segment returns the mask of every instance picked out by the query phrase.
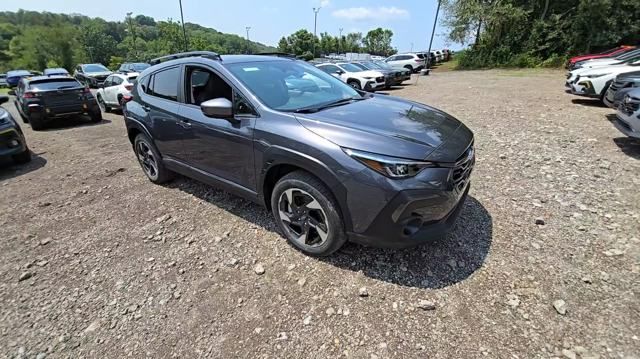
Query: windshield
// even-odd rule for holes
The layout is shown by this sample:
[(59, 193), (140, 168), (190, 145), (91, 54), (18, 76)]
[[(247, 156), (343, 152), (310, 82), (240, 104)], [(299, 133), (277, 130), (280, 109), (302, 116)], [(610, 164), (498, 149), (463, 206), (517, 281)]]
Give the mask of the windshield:
[(146, 69), (150, 67), (150, 65), (146, 63), (133, 63), (131, 67), (138, 72), (141, 72)]
[(356, 63), (352, 64), (354, 65), (361, 69), (362, 70), (366, 70), (370, 69), (364, 64), (360, 63)]
[(360, 72), (365, 70), (361, 69), (353, 64), (349, 63), (342, 63), (337, 65), (339, 65), (339, 66), (348, 72)]
[(23, 76), (27, 76), (31, 74), (29, 71), (23, 70), (16, 70), (14, 71), (10, 71), (7, 73), (7, 77)]
[(268, 107), (276, 110), (293, 112), (305, 108), (320, 106), (324, 104), (352, 98), (361, 98), (360, 94), (342, 81), (306, 63), (298, 61), (267, 61), (263, 62), (239, 63), (226, 65), (227, 69), (237, 78), (256, 96)]
[(626, 52), (616, 57), (615, 58), (615, 59), (620, 60), (625, 60), (633, 57), (640, 54), (640, 49), (634, 49), (634, 50)]
[(88, 65), (84, 65), (83, 67), (83, 71), (86, 72), (90, 73), (93, 72), (107, 72), (111, 71), (104, 66), (100, 64), (90, 64)]
[(33, 82), (29, 84), (29, 88), (33, 90), (44, 91), (63, 89), (67, 88), (71, 88), (82, 87), (82, 85), (74, 79), (70, 78), (68, 79), (57, 79), (49, 81), (41, 81)]
[(373, 63), (379, 67), (379, 68), (386, 69), (392, 69), (392, 67), (387, 63), (383, 61), (374, 61)]

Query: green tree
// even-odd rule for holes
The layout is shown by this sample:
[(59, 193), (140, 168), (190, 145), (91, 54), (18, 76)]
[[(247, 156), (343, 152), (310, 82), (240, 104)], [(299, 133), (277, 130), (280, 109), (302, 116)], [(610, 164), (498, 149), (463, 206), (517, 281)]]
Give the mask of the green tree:
[(391, 45), (393, 34), (392, 30), (386, 29), (379, 28), (369, 31), (362, 41), (365, 49), (368, 53), (376, 55), (388, 56), (396, 52)]

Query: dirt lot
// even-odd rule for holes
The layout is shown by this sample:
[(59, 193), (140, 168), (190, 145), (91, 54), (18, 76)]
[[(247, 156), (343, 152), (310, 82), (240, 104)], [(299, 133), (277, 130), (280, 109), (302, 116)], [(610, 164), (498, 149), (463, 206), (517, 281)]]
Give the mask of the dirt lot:
[[(145, 178), (133, 156), (120, 115), (107, 115), (105, 122), (93, 126), (77, 120), (71, 128), (63, 123), (37, 134), (26, 127), (26, 137), (36, 157), (29, 166), (0, 168), (0, 357), (142, 358), (194, 357), (363, 358), (539, 358), (640, 358), (640, 145), (622, 137), (606, 117), (613, 111), (564, 93), (562, 72), (438, 72), (414, 85), (394, 90), (393, 94), (428, 103), (461, 118), (476, 134), (478, 162), (470, 197), (453, 232), (447, 239), (414, 249), (400, 251), (373, 249), (350, 245), (331, 258), (319, 260), (306, 257), (290, 247), (277, 233), (269, 213), (260, 207), (183, 177), (166, 186), (155, 186)], [(259, 263), (266, 271), (260, 276), (254, 270)], [(419, 308), (434, 303), (433, 311)], [(364, 287), (369, 296), (359, 295)]]

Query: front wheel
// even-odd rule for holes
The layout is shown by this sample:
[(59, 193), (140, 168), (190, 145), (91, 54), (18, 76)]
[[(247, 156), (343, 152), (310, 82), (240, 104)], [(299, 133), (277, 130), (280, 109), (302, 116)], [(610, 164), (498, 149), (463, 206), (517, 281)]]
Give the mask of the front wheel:
[(138, 134), (134, 141), (134, 151), (145, 174), (152, 183), (161, 184), (170, 181), (173, 177), (173, 172), (172, 172), (166, 168), (159, 153), (150, 139), (145, 134)]
[(342, 247), (347, 239), (341, 215), (337, 203), (329, 189), (319, 180), (309, 173), (302, 171), (295, 171), (285, 176), (279, 180), (274, 189), (271, 198), (272, 211), (278, 226), (286, 238), (292, 245), (306, 254), (313, 256), (328, 256)]
[(101, 110), (102, 111), (106, 113), (110, 112), (111, 110), (111, 108), (107, 105), (102, 97), (102, 95), (98, 94), (97, 93), (96, 99)]
[(22, 152), (18, 154), (12, 156), (12, 159), (14, 163), (19, 164), (23, 164), (27, 163), (31, 161), (31, 154), (30, 150), (27, 148)]
[(357, 90), (362, 90), (362, 88), (359, 82), (355, 80), (347, 81), (348, 85)]

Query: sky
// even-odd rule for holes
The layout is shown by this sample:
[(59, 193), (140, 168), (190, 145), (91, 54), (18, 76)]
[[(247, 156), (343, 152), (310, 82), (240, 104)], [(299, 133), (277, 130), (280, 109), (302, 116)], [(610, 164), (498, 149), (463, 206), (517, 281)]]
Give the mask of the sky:
[[(392, 44), (399, 52), (427, 50), (437, 6), (437, 0), (245, 0), (227, 1), (209, 0), (182, 0), (185, 21), (216, 29), (218, 31), (246, 36), (246, 27), (250, 26), (249, 36), (251, 40), (275, 46), (283, 35), (288, 35), (302, 28), (314, 32), (314, 15), (313, 8), (319, 8), (317, 24), (317, 35), (325, 31), (337, 37), (342, 27), (344, 34), (351, 32), (362, 32), (365, 36), (367, 31), (379, 27), (391, 29), (394, 33)], [(32, 0), (10, 1), (4, 0), (0, 11), (15, 11), (20, 9), (61, 13), (78, 13), (92, 17), (99, 17), (109, 20), (123, 20), (127, 11), (135, 15), (142, 14), (160, 20), (172, 19), (179, 20), (180, 16), (178, 0), (118, 0), (98, 1), (76, 0)], [(459, 49), (460, 45), (447, 42), (446, 36), (447, 30), (439, 25), (436, 29), (432, 48), (437, 49), (444, 48)]]

